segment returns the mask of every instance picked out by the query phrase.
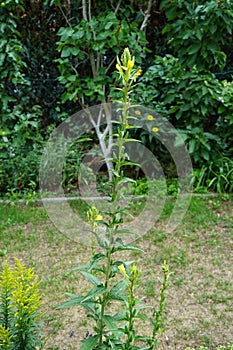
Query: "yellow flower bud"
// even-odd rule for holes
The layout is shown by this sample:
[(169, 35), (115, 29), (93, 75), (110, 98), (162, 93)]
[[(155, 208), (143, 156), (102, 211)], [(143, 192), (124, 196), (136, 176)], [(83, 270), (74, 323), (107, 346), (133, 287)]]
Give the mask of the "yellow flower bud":
[(128, 60), (127, 65), (127, 69), (132, 69), (134, 65), (134, 60)]
[(142, 69), (139, 69), (135, 74), (134, 76), (136, 77), (141, 75), (142, 73)]
[(116, 69), (120, 72), (122, 72), (122, 69), (120, 65), (118, 64), (116, 64)]
[(122, 264), (118, 266), (118, 268), (125, 278), (126, 277), (127, 277), (126, 271), (124, 265)]
[(101, 215), (97, 215), (95, 218), (96, 221), (102, 221), (103, 220), (103, 216)]
[(155, 118), (151, 115), (148, 115), (147, 118), (150, 122), (151, 121)]

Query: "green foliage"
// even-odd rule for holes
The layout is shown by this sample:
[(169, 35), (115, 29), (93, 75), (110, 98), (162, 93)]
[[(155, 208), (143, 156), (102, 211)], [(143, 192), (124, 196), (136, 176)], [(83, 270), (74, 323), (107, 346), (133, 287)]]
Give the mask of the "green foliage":
[(16, 123), (12, 130), (3, 128), (5, 129), (0, 130), (0, 193), (3, 195), (10, 192), (15, 192), (22, 193), (26, 191), (35, 191), (38, 187), (38, 176), (40, 160), (44, 144), (44, 141), (38, 130), (38, 121), (34, 114), (21, 114), (19, 109), (18, 118), (18, 123)]
[[(4, 197), (8, 192), (15, 193), (30, 191), (35, 191), (38, 187), (38, 173), (40, 157), (43, 145), (43, 137), (41, 131), (43, 125), (40, 121), (43, 112), (39, 103), (30, 97), (35, 92), (28, 78), (28, 51), (25, 42), (20, 21), (27, 17), (24, 1), (7, 0), (1, 3), (0, 14), (0, 40), (1, 44), (0, 65), (0, 110), (1, 114), (0, 119), (0, 192)], [(33, 66), (34, 59), (29, 63)]]
[(192, 68), (196, 66), (199, 71), (208, 71), (215, 68), (220, 69), (224, 68), (226, 61), (226, 55), (223, 49), (227, 41), (230, 42), (230, 37), (232, 33), (233, 19), (233, 5), (232, 1), (226, 0), (200, 0), (196, 1), (190, 0), (177, 0), (173, 1), (167, 0), (161, 0), (160, 9), (165, 9), (166, 16), (168, 20), (168, 24), (163, 28), (163, 33), (168, 35), (168, 40), (183, 67)]
[(17, 30), (17, 17), (12, 13), (17, 9), (21, 10), (23, 1), (8, 0), (1, 3), (0, 12), (0, 83), (0, 107), (1, 115), (0, 120), (2, 124), (9, 123), (8, 119), (12, 120), (11, 114), (13, 109), (12, 105), (16, 100), (17, 93), (21, 86), (27, 84), (23, 72), (23, 68), (25, 67), (25, 63), (22, 58), (22, 56), (24, 49)]
[(7, 262), (4, 264), (3, 269), (0, 274), (0, 341), (1, 349), (6, 350), (36, 350), (41, 343), (39, 328), (40, 323), (39, 322), (41, 317), (39, 313), (39, 310), (42, 305), (40, 292), (38, 288), (39, 284), (38, 278), (34, 273), (32, 269), (28, 269), (16, 259), (15, 266), (14, 268), (9, 267)]
[(110, 74), (113, 70), (114, 65), (116, 62), (116, 56), (124, 46), (132, 47), (136, 55), (139, 64), (145, 56), (144, 47), (147, 43), (144, 31), (139, 29), (139, 24), (135, 21), (129, 22), (121, 18), (114, 12), (107, 8), (100, 13), (88, 15), (83, 7), (83, 14), (84, 18), (80, 20), (78, 24), (60, 28), (58, 32), (59, 39), (58, 46), (58, 50), (62, 56), (57, 61), (59, 65), (60, 75), (59, 79), (61, 83), (65, 85), (66, 91), (63, 95), (63, 103), (67, 100), (78, 101), (82, 106), (99, 103), (104, 100), (108, 100), (110, 85), (115, 81), (115, 76)]
[(199, 169), (194, 170), (194, 174), (193, 178), (194, 186), (195, 191), (200, 192), (204, 190), (211, 190), (217, 192), (221, 194), (225, 192), (232, 193), (233, 191), (233, 160), (229, 158), (223, 157), (210, 162), (208, 165), (204, 165)]
[(195, 164), (199, 166), (219, 156), (220, 154), (230, 152), (230, 148), (232, 144), (232, 128), (229, 129), (233, 122), (232, 111), (232, 84), (225, 81), (221, 82), (215, 78), (213, 74), (209, 73), (201, 73), (195, 67), (190, 70), (185, 69), (179, 62), (179, 60), (170, 55), (163, 57), (156, 57), (154, 64), (145, 72), (137, 89), (136, 99), (142, 104), (152, 107), (168, 118), (175, 127), (179, 129), (187, 145), (190, 154)]

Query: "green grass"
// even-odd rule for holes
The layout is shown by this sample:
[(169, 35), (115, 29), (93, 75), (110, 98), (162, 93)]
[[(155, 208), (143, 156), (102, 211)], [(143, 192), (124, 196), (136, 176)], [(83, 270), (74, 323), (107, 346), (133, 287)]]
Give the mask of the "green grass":
[[(232, 199), (225, 201), (218, 198), (213, 199), (207, 198), (193, 197), (188, 211), (181, 225), (173, 232), (168, 234), (164, 229), (174, 205), (175, 199), (166, 200), (163, 212), (159, 220), (152, 230), (135, 243), (145, 250), (145, 255), (133, 252), (129, 254), (124, 252), (123, 259), (134, 260), (139, 266), (142, 271), (142, 284), (139, 290), (140, 295), (145, 295), (145, 303), (149, 305), (156, 304), (160, 289), (159, 277), (161, 277), (160, 267), (164, 259), (168, 262), (173, 273), (167, 293), (165, 322), (166, 326), (165, 335), (159, 336), (159, 341), (163, 350), (169, 343), (170, 349), (183, 349), (188, 348), (202, 350), (232, 350), (232, 346), (226, 344), (233, 343), (232, 329), (233, 319), (232, 311), (233, 299), (233, 273), (232, 266), (233, 226)], [(75, 242), (59, 232), (51, 222), (43, 208), (39, 206), (7, 205), (1, 204), (0, 209), (0, 260), (2, 264), (6, 259), (12, 264), (14, 257), (33, 267), (42, 280), (41, 286), (44, 302), (44, 317), (45, 325), (44, 330), (49, 339), (45, 347), (46, 350), (78, 349), (87, 330), (91, 331), (91, 323), (85, 316), (82, 309), (70, 309), (56, 310), (56, 306), (66, 300), (65, 293), (69, 292), (78, 294), (88, 286), (78, 273), (69, 273), (70, 268), (88, 262), (93, 244), (90, 240)], [(86, 208), (79, 202), (72, 202), (72, 207), (84, 217)], [(71, 339), (69, 335), (71, 330), (75, 330), (75, 337)], [(140, 202), (134, 210), (136, 214), (140, 209)]]

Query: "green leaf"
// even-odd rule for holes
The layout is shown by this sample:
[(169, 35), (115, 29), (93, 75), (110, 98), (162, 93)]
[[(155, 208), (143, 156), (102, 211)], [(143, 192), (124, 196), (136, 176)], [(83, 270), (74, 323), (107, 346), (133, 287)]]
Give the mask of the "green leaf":
[(202, 157), (206, 160), (208, 161), (210, 157), (209, 156), (209, 152), (204, 149), (202, 149), (201, 152)]
[(99, 336), (95, 335), (93, 336), (92, 336), (84, 341), (84, 342), (80, 348), (80, 350), (91, 350), (95, 348), (98, 342), (98, 337)]
[(83, 265), (76, 267), (72, 268), (69, 272), (78, 271), (88, 271), (90, 269), (90, 265)]
[(110, 331), (115, 330), (117, 329), (117, 325), (116, 324), (117, 320), (113, 317), (115, 316), (105, 315), (103, 316), (103, 320), (106, 326)]
[(166, 16), (169, 21), (170, 21), (174, 20), (177, 16), (177, 8), (174, 6), (171, 7), (171, 8), (166, 11)]
[(86, 272), (82, 272), (84, 271), (80, 272), (86, 277), (89, 282), (95, 286), (101, 286), (103, 285), (101, 281), (100, 281), (94, 276), (90, 273)]
[(121, 301), (124, 300), (124, 296), (123, 293), (126, 288), (126, 285), (124, 280), (120, 281), (120, 282), (113, 286), (109, 292), (108, 297), (109, 300), (117, 300)]
[(56, 308), (56, 309), (60, 309), (68, 307), (79, 306), (81, 305), (81, 301), (83, 300), (83, 297), (80, 297), (76, 296), (74, 297), (70, 300), (69, 300), (62, 304), (57, 307)]
[(199, 51), (201, 47), (201, 43), (199, 42), (197, 43), (196, 43), (190, 46), (188, 50), (188, 54), (190, 55), (194, 55), (193, 54), (198, 52)]
[(128, 245), (124, 245), (123, 241), (119, 237), (114, 241), (120, 245), (113, 247), (112, 252), (123, 251), (129, 250), (133, 251), (137, 251), (144, 252), (142, 249), (134, 246)]
[(193, 139), (189, 141), (189, 153), (191, 153), (191, 155), (194, 151), (196, 147), (196, 140)]
[(85, 297), (84, 296), (82, 302), (90, 301), (89, 299), (93, 298), (97, 296), (103, 295), (106, 291), (106, 289), (103, 285), (101, 286), (94, 287)]
[(100, 253), (96, 254), (92, 257), (92, 258), (89, 270), (92, 271), (90, 270), (95, 270), (102, 271), (102, 269), (97, 266), (97, 262), (105, 259), (106, 256), (104, 254)]

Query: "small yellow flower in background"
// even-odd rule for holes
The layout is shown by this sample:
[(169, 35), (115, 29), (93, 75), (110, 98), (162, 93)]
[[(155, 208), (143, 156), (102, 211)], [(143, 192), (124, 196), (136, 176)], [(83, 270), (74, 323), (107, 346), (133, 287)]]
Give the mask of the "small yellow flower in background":
[(140, 115), (141, 113), (141, 111), (140, 110), (136, 110), (134, 111), (136, 115)]
[(152, 132), (156, 133), (160, 130), (156, 127), (153, 127), (152, 130)]
[(137, 77), (141, 75), (142, 73), (142, 69), (139, 69), (135, 74), (134, 76)]
[(155, 118), (151, 115), (148, 115), (147, 118), (150, 122), (151, 121)]
[(134, 65), (134, 60), (128, 60), (127, 65), (127, 69), (132, 69)]
[(118, 268), (123, 275), (124, 277), (128, 277), (124, 266), (123, 264), (122, 264), (118, 266)]
[(97, 215), (95, 218), (96, 221), (102, 221), (103, 220), (103, 216), (101, 215)]

